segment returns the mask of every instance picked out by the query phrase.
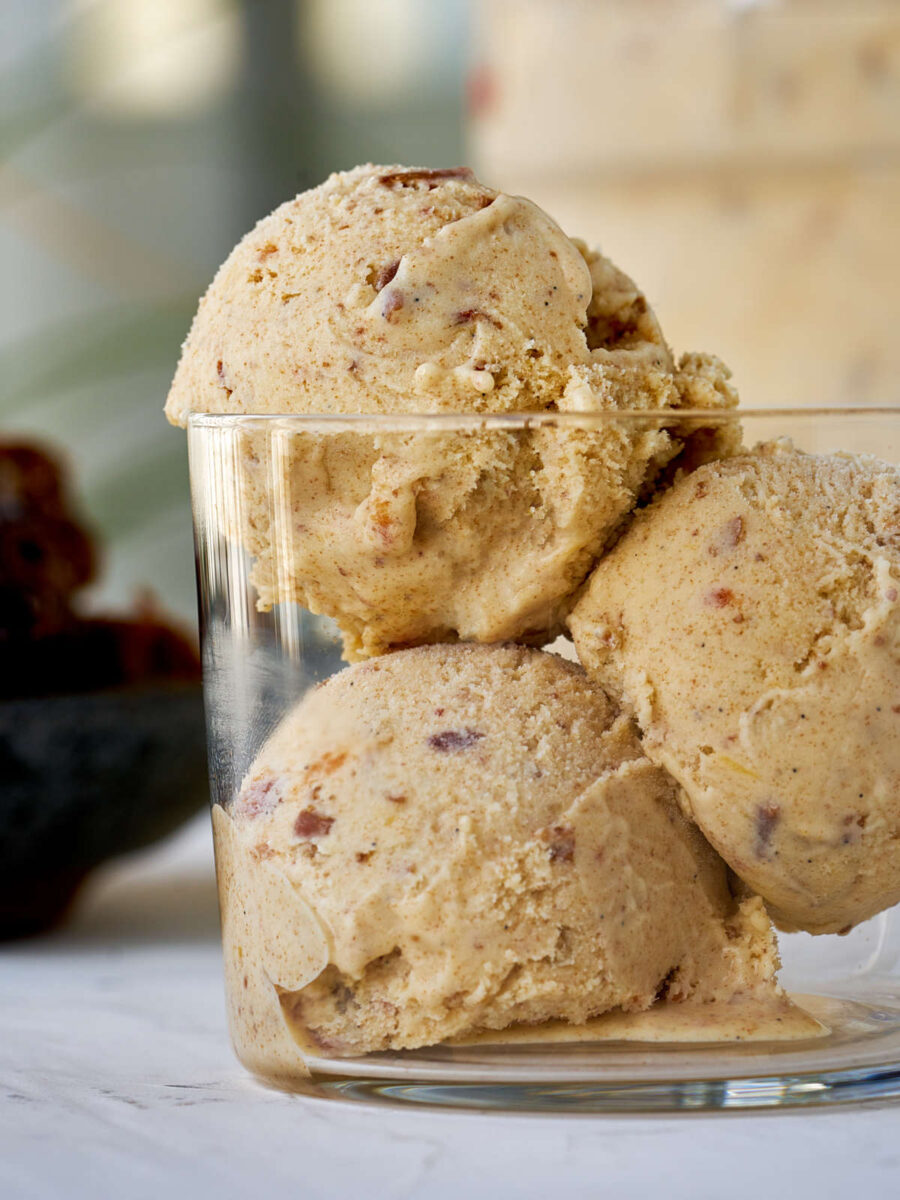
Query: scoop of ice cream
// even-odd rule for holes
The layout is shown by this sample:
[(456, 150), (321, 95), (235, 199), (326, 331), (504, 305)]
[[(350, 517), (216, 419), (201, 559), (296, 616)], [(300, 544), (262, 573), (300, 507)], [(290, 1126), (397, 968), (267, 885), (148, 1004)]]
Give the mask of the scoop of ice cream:
[(285, 1024), (302, 1049), (341, 1055), (424, 1045), (475, 1031), (559, 1019), (578, 1023), (610, 1009), (645, 1010), (663, 993), (673, 1001), (775, 995), (776, 954), (770, 925), (757, 898), (738, 904), (729, 892), (724, 865), (680, 811), (673, 780), (643, 756), (632, 725), (574, 663), (528, 648), (467, 646), (418, 647), (349, 668), (309, 693), (262, 748), (228, 817), (220, 809), (218, 847), (231, 865), (223, 931), (232, 983), (232, 1026), (237, 1048), (283, 1044)]
[(339, 174), (281, 206), (240, 242), (221, 268), (199, 308), (166, 406), (169, 417), (182, 422), (189, 411), (278, 413), (323, 412), (509, 411), (542, 408), (565, 389), (569, 365), (589, 361), (584, 329), (591, 292), (590, 272), (580, 252), (545, 213), (525, 199), (502, 195), (478, 183), (470, 172), (365, 167)]
[[(276, 209), (236, 246), (201, 302), (170, 392), (166, 414), (184, 424), (189, 413), (366, 414), (560, 412), (731, 407), (736, 401), (725, 367), (712, 358), (687, 355), (677, 368), (647, 302), (632, 282), (603, 257), (572, 242), (535, 204), (485, 188), (468, 171), (366, 167), (338, 175)], [(455, 635), (471, 640), (549, 639), (558, 632), (573, 594), (648, 480), (679, 451), (686, 433), (674, 416), (671, 429), (621, 424), (593, 429), (521, 429), (512, 434), (476, 429), (413, 434), (373, 427), (360, 433), (249, 424), (233, 433), (241, 474), (226, 535), (243, 542), (257, 561), (253, 577), (262, 607), (293, 600), (339, 621), (350, 658)]]
[(687, 811), (736, 873), (763, 896), (784, 927), (831, 933), (852, 926), (900, 899), (900, 471), (873, 458), (807, 455), (777, 443), (695, 471), (645, 510), (597, 569), (570, 622), (579, 655), (591, 674), (636, 712), (646, 753), (677, 777), (687, 796)]

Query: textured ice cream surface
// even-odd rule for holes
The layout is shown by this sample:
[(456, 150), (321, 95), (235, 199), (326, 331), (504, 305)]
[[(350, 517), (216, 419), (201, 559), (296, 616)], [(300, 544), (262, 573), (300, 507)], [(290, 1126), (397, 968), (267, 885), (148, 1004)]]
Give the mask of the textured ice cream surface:
[(342, 1055), (427, 1045), (456, 1036), (551, 1020), (579, 1023), (612, 1009), (640, 1012), (664, 995), (670, 1003), (778, 998), (773, 932), (758, 897), (736, 902), (728, 887), (725, 866), (681, 812), (674, 782), (643, 755), (631, 724), (575, 664), (530, 648), (460, 645), (413, 648), (349, 668), (310, 692), (275, 732), (250, 769), (229, 815), (217, 809), (217, 855), (229, 885), (223, 889), (224, 939), (230, 982), (232, 1031), (239, 1052), (251, 1061), (263, 1045), (286, 1055), (286, 1031), (308, 1053)]
[[(281, 206), (245, 237), (226, 260), (199, 306), (166, 404), (170, 420), (184, 424), (189, 413), (249, 414), (596, 413), (631, 409), (730, 408), (737, 402), (725, 367), (711, 356), (687, 355), (677, 365), (639, 288), (603, 256), (572, 241), (535, 204), (485, 188), (465, 169), (445, 171), (367, 166), (339, 174)], [(671, 427), (536, 428), (506, 435), (446, 430), (435, 435), (363, 432), (332, 436), (288, 426), (243, 428), (234, 455), (241, 468), (230, 536), (244, 543), (255, 559), (254, 579), (262, 608), (290, 600), (338, 620), (350, 659), (435, 639), (550, 641), (560, 630), (572, 596), (648, 482), (680, 451), (684, 432), (674, 415)]]
[(579, 656), (591, 675), (636, 714), (645, 752), (679, 779), (692, 818), (734, 871), (763, 897), (782, 926), (824, 933), (844, 930), (900, 900), (900, 471), (871, 457), (807, 455), (782, 442), (697, 469), (643, 511), (595, 572), (570, 621)]
[[(283, 204), (248, 233), (224, 263), (199, 307), (166, 405), (170, 417), (181, 422), (189, 411), (274, 413), (329, 412), (517, 411), (542, 408), (565, 389), (570, 365), (590, 361), (584, 331), (591, 294), (591, 275), (582, 255), (549, 217), (525, 199), (501, 195), (477, 182), (469, 171), (434, 172), (365, 166), (339, 175)], [(662, 366), (669, 355), (657, 333), (658, 359)]]

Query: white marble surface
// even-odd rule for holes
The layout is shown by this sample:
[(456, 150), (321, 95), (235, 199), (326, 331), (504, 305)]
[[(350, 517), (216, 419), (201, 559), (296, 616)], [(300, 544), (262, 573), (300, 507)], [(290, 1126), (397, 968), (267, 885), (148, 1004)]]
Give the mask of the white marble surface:
[(900, 1197), (900, 1105), (774, 1115), (594, 1118), (451, 1115), (355, 1108), (278, 1094), (252, 1082), (233, 1059), (226, 1039), (209, 834), (204, 819), (162, 848), (102, 873), (63, 932), (0, 950), (0, 1199), (5, 1200), (145, 1200), (294, 1196), (340, 1200), (362, 1192), (376, 1200), (583, 1197), (645, 1200), (664, 1188), (668, 1200), (813, 1196), (818, 1200)]

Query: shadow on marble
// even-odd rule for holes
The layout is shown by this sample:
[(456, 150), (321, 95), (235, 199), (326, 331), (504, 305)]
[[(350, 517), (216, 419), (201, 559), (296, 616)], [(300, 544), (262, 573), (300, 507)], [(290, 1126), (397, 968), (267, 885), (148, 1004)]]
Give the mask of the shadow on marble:
[(138, 941), (219, 941), (220, 933), (216, 887), (213, 875), (185, 875), (155, 879), (124, 880), (87, 894), (74, 909), (68, 920), (54, 935), (56, 940), (84, 942), (109, 941), (121, 942)]
[(53, 931), (28, 939), (6, 943), (2, 948), (20, 953), (71, 953), (80, 949), (95, 951), (100, 948), (123, 949), (132, 946), (191, 944), (219, 945), (220, 933), (215, 881), (211, 878), (186, 877), (178, 879), (137, 881), (128, 886), (104, 889), (100, 896), (87, 891), (86, 896), (76, 902), (67, 919)]
[(8, 943), (19, 950), (30, 948), (41, 953), (134, 945), (219, 943), (220, 934), (209, 819), (204, 813), (177, 833), (155, 847), (120, 859), (98, 869), (85, 883), (64, 922), (49, 933), (24, 941)]

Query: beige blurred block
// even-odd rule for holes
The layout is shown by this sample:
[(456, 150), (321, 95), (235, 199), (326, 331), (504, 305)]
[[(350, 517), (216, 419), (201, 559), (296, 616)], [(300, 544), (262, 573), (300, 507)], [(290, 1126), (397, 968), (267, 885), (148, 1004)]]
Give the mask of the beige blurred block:
[(585, 179), (561, 184), (528, 174), (499, 175), (501, 186), (525, 192), (554, 215), (567, 231), (597, 244), (638, 281), (652, 303), (675, 350), (712, 349), (731, 365), (744, 403), (754, 405), (899, 403), (900, 341), (896, 334), (900, 302), (900, 166), (862, 171), (839, 167), (794, 171), (711, 171), (640, 179)]
[[(477, 98), (472, 130), (478, 159), (500, 173), (538, 163), (546, 171), (576, 171), (603, 163), (638, 165), (688, 154), (694, 157), (727, 142), (731, 68), (728, 46), (734, 23), (724, 5), (713, 0), (672, 3), (644, 0), (479, 0), (475, 51), (484, 93)], [(677, 110), (677, 128), (671, 116)]]
[(646, 290), (674, 347), (715, 350), (731, 364), (747, 405), (900, 403), (900, 340), (895, 335), (900, 299), (900, 0), (499, 0), (479, 0), (478, 71), (470, 130), (475, 162), (483, 179), (530, 196), (556, 216), (568, 231), (596, 242)]
[(623, 170), (686, 164), (749, 163), (775, 156), (786, 162), (827, 160), (837, 154), (868, 155), (897, 152), (900, 142), (900, 4), (893, 0), (783, 0), (779, 3), (742, 3), (711, 0), (479, 0), (475, 58), (479, 65), (472, 130), (476, 158), (496, 172), (522, 170), (537, 163), (546, 171)]
[(749, 154), (791, 154), (805, 159), (895, 152), (900, 144), (900, 3), (872, 0), (797, 0), (758, 10), (745, 24), (736, 75), (739, 89), (735, 106), (735, 122), (741, 148)]

